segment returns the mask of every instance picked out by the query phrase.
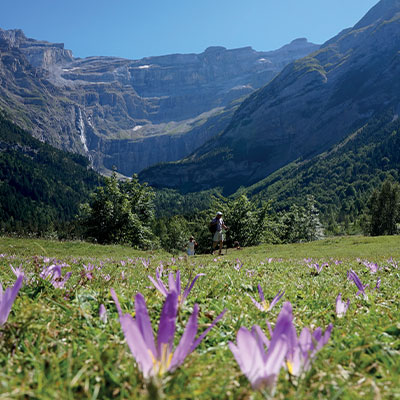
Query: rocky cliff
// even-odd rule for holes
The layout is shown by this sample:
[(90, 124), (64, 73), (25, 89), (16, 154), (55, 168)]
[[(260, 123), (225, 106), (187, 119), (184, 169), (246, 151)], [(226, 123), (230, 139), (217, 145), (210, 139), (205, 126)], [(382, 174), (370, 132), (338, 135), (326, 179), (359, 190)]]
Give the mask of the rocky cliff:
[(129, 175), (155, 163), (176, 160), (186, 156), (211, 138), (225, 129), (233, 112), (244, 98), (269, 81), (290, 62), (306, 55), (319, 47), (303, 39), (298, 39), (278, 50), (267, 52), (258, 52), (249, 47), (240, 49), (229, 50), (222, 47), (210, 47), (201, 54), (179, 54), (133, 60), (110, 57), (91, 57), (77, 60), (62, 44), (54, 44), (28, 38), (19, 30), (4, 31), (0, 29), (0, 105), (16, 123), (32, 132), (35, 136), (60, 148), (88, 155), (98, 170), (106, 170), (115, 165), (122, 173)]
[(247, 186), (264, 178), (279, 168), (296, 159), (310, 157), (323, 151), (342, 139), (382, 110), (391, 108), (396, 109), (400, 106), (400, 82), (398, 78), (400, 71), (400, 0), (382, 0), (355, 26), (342, 32), (311, 55), (290, 64), (268, 84), (248, 97), (240, 106), (223, 134), (208, 142), (189, 157), (179, 162), (150, 168), (142, 173), (141, 178), (156, 186), (164, 186), (189, 190), (196, 190), (219, 186), (223, 187), (228, 194), (242, 185)]

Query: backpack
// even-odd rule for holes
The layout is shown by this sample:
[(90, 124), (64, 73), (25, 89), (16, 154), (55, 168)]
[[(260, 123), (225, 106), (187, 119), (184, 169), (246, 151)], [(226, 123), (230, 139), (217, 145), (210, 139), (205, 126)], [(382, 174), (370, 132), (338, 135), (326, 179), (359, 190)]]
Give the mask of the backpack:
[(213, 223), (213, 219), (209, 224), (209, 231), (214, 234), (215, 234), (215, 233), (217, 230), (217, 223)]

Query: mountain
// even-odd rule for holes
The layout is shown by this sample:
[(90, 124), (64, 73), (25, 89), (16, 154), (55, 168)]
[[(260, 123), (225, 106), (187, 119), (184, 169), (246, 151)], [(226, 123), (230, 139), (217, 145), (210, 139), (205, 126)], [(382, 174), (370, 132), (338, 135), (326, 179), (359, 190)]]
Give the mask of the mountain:
[(319, 50), (304, 58), (291, 63), (267, 85), (250, 95), (239, 107), (225, 131), (206, 143), (185, 159), (172, 163), (152, 167), (140, 173), (140, 178), (157, 187), (177, 188), (183, 191), (194, 191), (222, 187), (225, 193), (232, 193), (241, 186), (248, 186), (261, 180), (280, 168), (297, 159), (304, 160), (309, 159), (327, 150), (364, 125), (372, 118), (389, 109), (400, 111), (400, 82), (398, 78), (400, 71), (400, 0), (382, 0), (360, 21), (351, 29), (346, 29), (323, 45)]
[(258, 52), (249, 47), (230, 50), (220, 47), (210, 47), (200, 54), (177, 54), (133, 60), (111, 57), (74, 58), (71, 51), (64, 48), (64, 44), (56, 44), (27, 38), (21, 30), (0, 30), (0, 106), (21, 127), (31, 132), (37, 138), (61, 149), (77, 152), (90, 158), (96, 169), (103, 171), (109, 170), (115, 165), (122, 174), (129, 175), (153, 164), (182, 158), (225, 129), (238, 106), (245, 97), (268, 82), (291, 61), (306, 55), (320, 47), (300, 38), (276, 51)]
[(366, 124), (329, 150), (307, 160), (297, 160), (274, 172), (266, 178), (247, 188), (241, 192), (254, 199), (272, 201), (276, 210), (288, 210), (292, 204), (304, 205), (308, 195), (313, 195), (326, 225), (354, 221), (363, 214), (373, 190), (377, 188), (387, 179), (394, 181), (400, 181), (400, 122), (398, 113), (389, 110), (369, 120)]
[(82, 155), (68, 153), (57, 149), (34, 138), (28, 133), (9, 121), (4, 115), (0, 113), (0, 232), (44, 232), (56, 229), (60, 232), (66, 232), (68, 223), (73, 220), (78, 212), (78, 205), (88, 200), (90, 192), (94, 190), (102, 181), (102, 177), (89, 168), (89, 161)]

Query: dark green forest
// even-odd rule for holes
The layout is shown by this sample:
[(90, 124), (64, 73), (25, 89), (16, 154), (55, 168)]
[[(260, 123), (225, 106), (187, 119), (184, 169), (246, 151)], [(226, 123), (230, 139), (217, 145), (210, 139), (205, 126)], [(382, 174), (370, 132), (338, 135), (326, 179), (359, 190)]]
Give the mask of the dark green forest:
[(139, 248), (162, 248), (174, 252), (184, 250), (189, 237), (193, 234), (198, 243), (197, 252), (210, 252), (211, 238), (207, 225), (217, 211), (222, 211), (229, 230), (226, 234), (227, 245), (232, 247), (235, 241), (246, 247), (262, 243), (285, 243), (315, 240), (329, 234), (364, 233), (374, 235), (397, 233), (400, 216), (399, 208), (400, 190), (398, 186), (400, 161), (400, 121), (391, 111), (374, 119), (332, 149), (309, 160), (298, 160), (281, 169), (257, 184), (240, 190), (230, 197), (223, 197), (218, 189), (184, 195), (174, 190), (155, 190), (139, 182), (136, 176), (129, 180), (119, 180), (115, 174), (111, 177), (102, 177), (93, 171), (88, 160), (82, 156), (61, 151), (39, 141), (0, 115), (0, 228), (4, 234), (39, 235), (53, 235), (58, 238), (75, 238), (105, 243), (123, 243)]
[(56, 231), (60, 234), (67, 234), (72, 229), (71, 224), (77, 214), (80, 203), (86, 201), (90, 193), (102, 182), (102, 178), (89, 167), (89, 160), (82, 156), (61, 151), (37, 140), (8, 120), (4, 115), (0, 113), (0, 230), (7, 233), (26, 234), (37, 234), (41, 235)]
[(270, 200), (277, 212), (287, 210), (294, 204), (305, 206), (307, 195), (312, 195), (320, 212), (321, 220), (330, 233), (336, 234), (343, 233), (356, 233), (361, 231), (367, 222), (365, 219), (370, 207), (369, 200), (374, 190), (380, 187), (385, 180), (399, 182), (400, 154), (400, 120), (391, 110), (371, 120), (363, 127), (355, 132), (330, 150), (309, 160), (298, 160), (277, 171), (265, 179), (250, 187), (239, 191), (254, 199)]

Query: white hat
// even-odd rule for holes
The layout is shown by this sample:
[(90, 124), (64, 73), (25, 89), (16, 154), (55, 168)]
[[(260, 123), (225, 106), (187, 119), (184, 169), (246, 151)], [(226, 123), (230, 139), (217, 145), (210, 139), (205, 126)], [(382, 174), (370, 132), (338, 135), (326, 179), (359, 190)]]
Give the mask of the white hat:
[(222, 212), (218, 211), (216, 215), (222, 215)]

